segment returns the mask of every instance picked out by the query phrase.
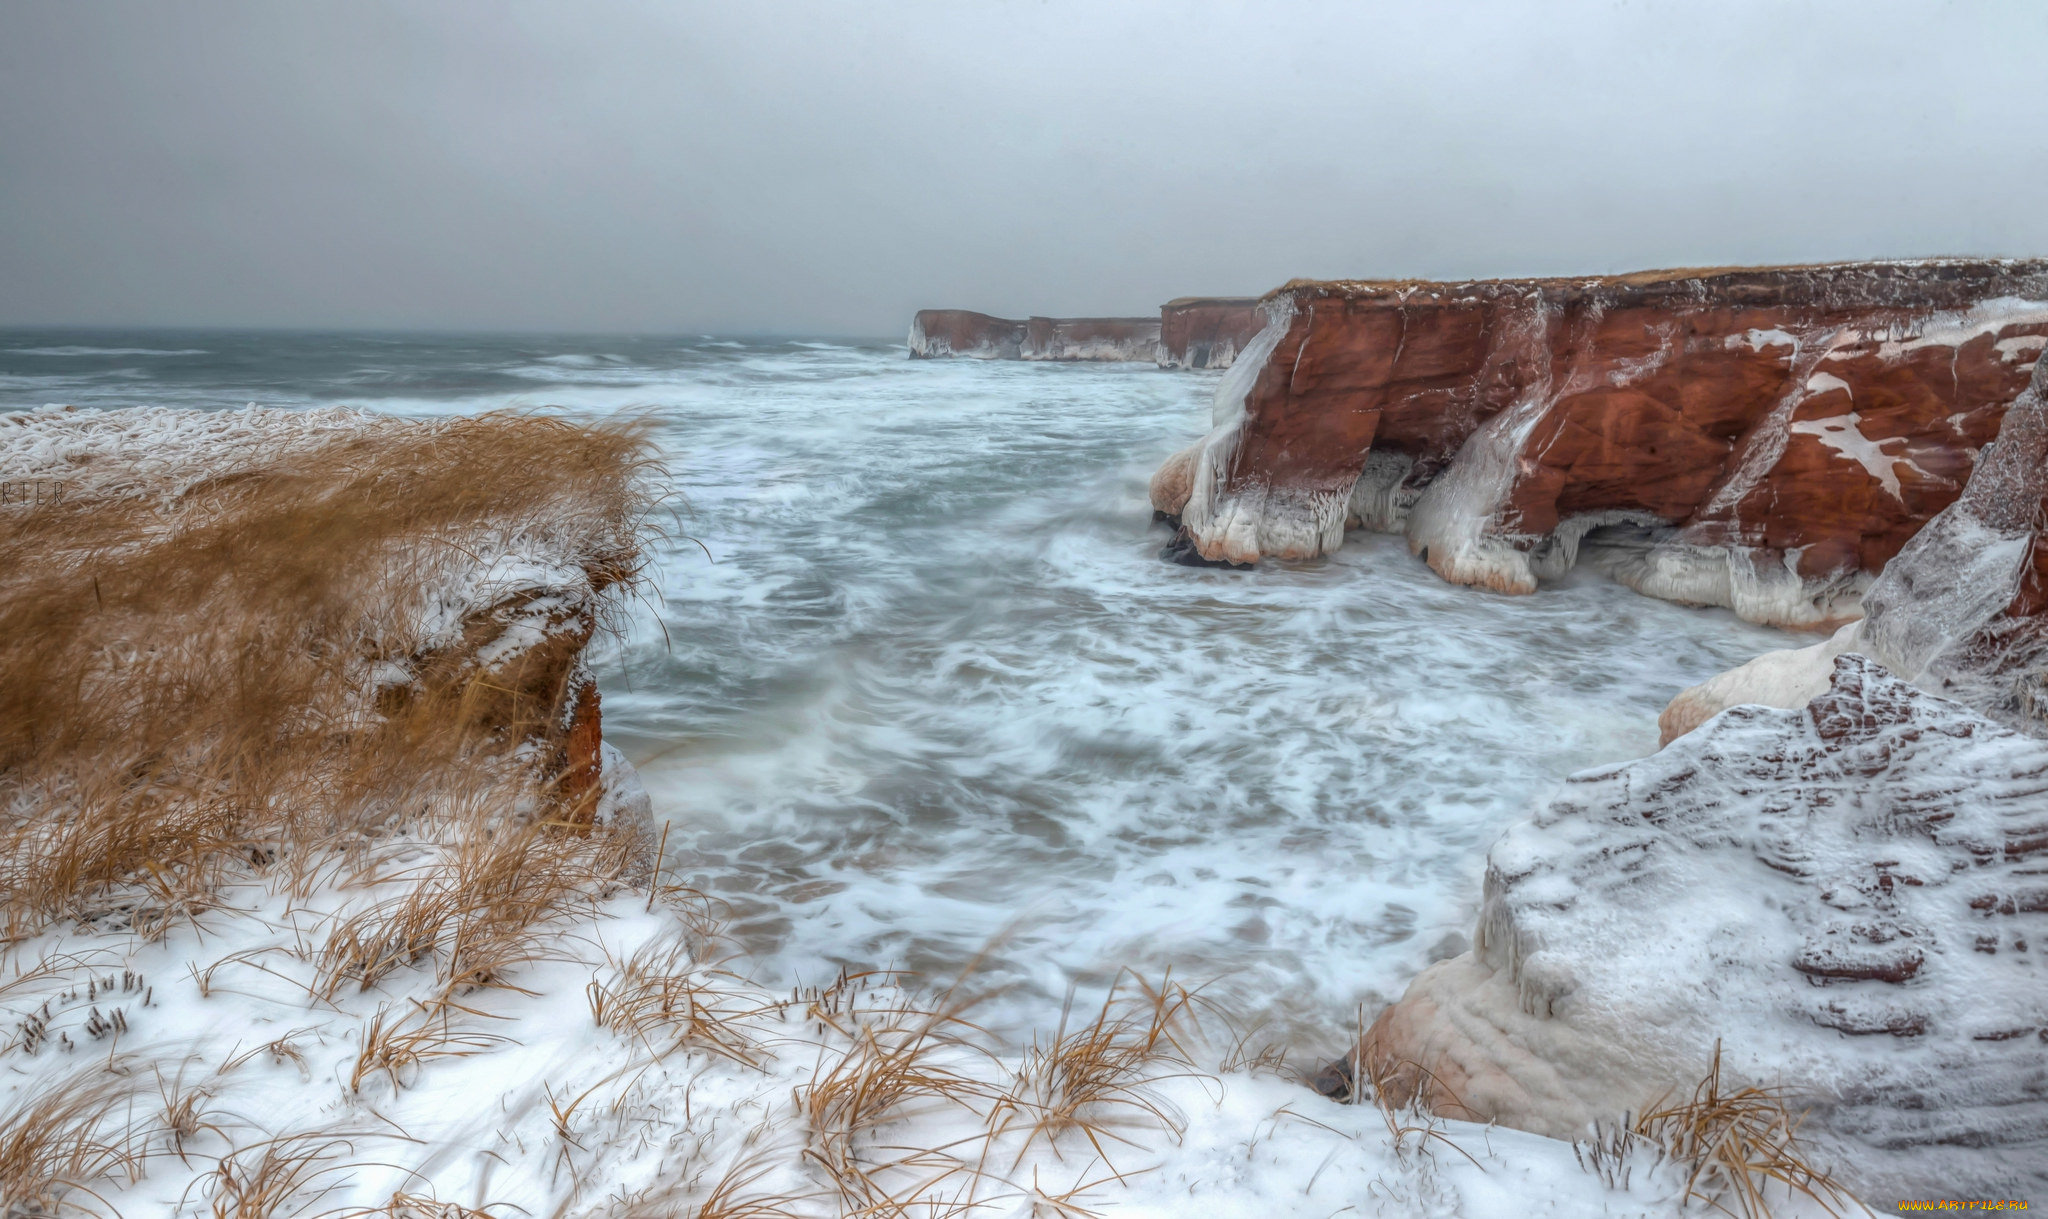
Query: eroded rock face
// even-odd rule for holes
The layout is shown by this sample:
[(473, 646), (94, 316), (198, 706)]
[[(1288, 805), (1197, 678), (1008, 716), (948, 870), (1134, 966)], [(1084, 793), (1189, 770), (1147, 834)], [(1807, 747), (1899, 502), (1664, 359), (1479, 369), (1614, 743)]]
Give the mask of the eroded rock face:
[(1346, 526), (1400, 531), (1445, 579), (1521, 594), (1585, 558), (1647, 594), (1733, 608), (1751, 620), (1812, 628), (1854, 619), (1861, 590), (1920, 528), (1956, 498), (2048, 340), (2048, 262), (1922, 261), (1473, 283), (1295, 282), (1266, 302), (1270, 325), (1240, 358), (1217, 401), (1213, 432), (1191, 451), (1187, 501), (1157, 508), (1181, 517), (1189, 540), (1205, 559), (1309, 558), (1340, 546)]
[(1647, 759), (1572, 776), (1564, 790), (1492, 849), (1474, 949), (1428, 969), (1367, 1033), (1367, 1067), (1398, 1101), (1416, 1095), (1430, 1108), (1566, 1138), (1699, 1080), (1719, 1039), (1726, 1074), (1745, 1083), (1786, 1084), (1814, 1108), (1806, 1128), (1851, 1187), (1868, 1197), (1920, 1197), (1958, 1182), (2020, 1198), (2048, 1187), (2048, 755), (2048, 746), (1894, 678), (1865, 656), (1837, 657), (1829, 690), (1801, 711), (1738, 706)]
[(921, 310), (916, 314), (908, 337), (911, 358), (957, 357), (1038, 361), (1156, 361), (1162, 324), (1155, 318), (1031, 318), (1019, 321), (962, 310)]
[(1745, 703), (1797, 708), (1825, 689), (1834, 656), (1849, 650), (1871, 655), (1895, 674), (2030, 735), (2048, 735), (2048, 535), (2048, 366), (2037, 363), (2029, 388), (2006, 410), (1996, 442), (1984, 448), (1963, 494), (1904, 546), (1863, 598), (1866, 617), (1812, 648), (1770, 653), (1681, 693), (1659, 719), (1667, 742), (1729, 706)]
[(1161, 333), (1157, 360), (1161, 367), (1203, 369), (1227, 369), (1265, 326), (1265, 312), (1260, 298), (1221, 298), (1183, 297), (1169, 302), (1161, 308)]
[(547, 584), (510, 591), (491, 605), (469, 611), (442, 646), (411, 659), (378, 690), (378, 704), (386, 713), (404, 708), (421, 695), (456, 711), (477, 731), (531, 755), (542, 777), (561, 799), (564, 820), (590, 823), (603, 796), (604, 767), (600, 692), (584, 657), (597, 629), (598, 597), (613, 581), (606, 569), (564, 567)]

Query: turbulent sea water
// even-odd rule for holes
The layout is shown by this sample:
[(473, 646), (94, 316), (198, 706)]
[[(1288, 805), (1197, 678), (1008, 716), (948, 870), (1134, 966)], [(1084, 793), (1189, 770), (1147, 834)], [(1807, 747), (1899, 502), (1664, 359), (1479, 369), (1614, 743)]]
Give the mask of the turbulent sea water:
[(1489, 841), (1573, 770), (1654, 750), (1656, 713), (1678, 689), (1768, 649), (1806, 641), (1710, 611), (1662, 604), (1585, 574), (1518, 600), (1442, 584), (1394, 538), (1355, 533), (1332, 559), (1237, 572), (1163, 564), (1144, 485), (1162, 458), (1206, 431), (1215, 376), (1131, 366), (909, 361), (901, 344), (745, 340), (0, 331), (0, 407), (334, 405), (431, 415), (499, 408), (651, 418), (671, 473), (669, 532), (625, 638), (598, 654), (607, 736), (640, 766), (669, 832), (669, 875), (723, 899), (748, 956), (734, 966), (778, 983), (823, 980), (843, 966), (906, 968), (941, 986), (967, 973), (989, 1024), (1018, 1036), (1055, 1024), (1068, 994), (1097, 992), (1123, 966), (1203, 982), (1294, 1050), (1328, 1050), (1431, 960), (1464, 947)]

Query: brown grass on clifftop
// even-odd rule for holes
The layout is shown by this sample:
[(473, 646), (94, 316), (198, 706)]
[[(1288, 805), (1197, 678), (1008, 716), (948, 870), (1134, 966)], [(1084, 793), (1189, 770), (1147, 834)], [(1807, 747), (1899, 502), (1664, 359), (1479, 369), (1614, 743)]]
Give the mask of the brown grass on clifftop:
[(277, 431), (278, 443), (218, 449), (196, 442), (184, 462), (142, 443), (78, 447), (68, 469), (0, 470), (67, 480), (64, 496), (0, 508), (0, 936), (16, 937), (56, 917), (114, 920), (144, 929), (204, 904), (225, 867), (265, 867), (309, 844), (347, 845), (372, 828), (480, 806), (539, 805), (530, 768), (492, 764), (521, 733), (532, 703), (459, 662), (497, 628), (476, 616), (496, 586), (521, 594), (502, 557), (573, 563), (594, 592), (634, 576), (647, 501), (640, 476), (650, 462), (643, 431), (634, 425), (584, 425), (504, 414), (432, 423), (344, 416), (338, 426), (302, 427), (271, 412), (249, 424)]

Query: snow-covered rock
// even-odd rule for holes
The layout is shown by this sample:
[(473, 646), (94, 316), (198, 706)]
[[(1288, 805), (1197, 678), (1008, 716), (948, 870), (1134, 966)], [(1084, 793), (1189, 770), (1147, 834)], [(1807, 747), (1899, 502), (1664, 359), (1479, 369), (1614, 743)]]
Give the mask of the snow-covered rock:
[(1804, 648), (1774, 650), (1680, 692), (1659, 716), (1660, 744), (1668, 744), (1731, 706), (1746, 704), (1792, 709), (1800, 708), (1830, 688), (1835, 657), (1846, 651), (1859, 650), (1861, 621), (1846, 625), (1822, 642)]
[(1491, 850), (1473, 950), (1429, 969), (1372, 1025), (1363, 1051), (1392, 1092), (1418, 1096), (1434, 1110), (1566, 1138), (1697, 1082), (1719, 1042), (1731, 1081), (1785, 1086), (1812, 1109), (1806, 1130), (1843, 1181), (1867, 1199), (2048, 1194), (2048, 746), (1893, 677), (1862, 654), (1834, 657), (1831, 687), (1801, 711), (1737, 705), (1648, 758), (1582, 773)]

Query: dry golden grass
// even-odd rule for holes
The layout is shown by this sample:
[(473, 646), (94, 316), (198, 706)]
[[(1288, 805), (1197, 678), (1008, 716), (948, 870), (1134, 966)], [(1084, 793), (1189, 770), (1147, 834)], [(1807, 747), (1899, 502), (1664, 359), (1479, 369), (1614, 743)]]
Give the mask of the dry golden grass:
[[(903, 1002), (899, 994), (863, 1011), (859, 999), (877, 975), (845, 975), (811, 1000), (805, 1017), (842, 1035), (848, 1047), (822, 1063), (796, 1098), (810, 1135), (804, 1155), (824, 1171), (848, 1214), (903, 1219), (915, 1214), (937, 1219), (974, 1210), (979, 1171), (962, 1146), (907, 1147), (877, 1144), (872, 1136), (889, 1124), (946, 1110), (978, 1115), (995, 1098), (989, 1085), (946, 1061), (985, 1055), (982, 1030), (965, 1020), (957, 989), (943, 993), (928, 1009)], [(982, 1146), (985, 1136), (970, 1141)]]
[(759, 1000), (742, 978), (700, 959), (697, 946), (705, 941), (684, 930), (650, 940), (623, 961), (611, 961), (611, 978), (593, 980), (586, 989), (595, 1025), (636, 1039), (657, 1057), (677, 1046), (700, 1049), (749, 1067), (760, 1067), (767, 1053), (749, 1023), (774, 1007)]
[(403, 882), (401, 893), (341, 918), (329, 932), (317, 959), (316, 995), (330, 1000), (350, 982), (367, 991), (395, 970), (426, 960), (435, 960), (445, 996), (467, 988), (502, 985), (513, 966), (534, 959), (534, 939), (543, 931), (588, 911), (635, 865), (639, 845), (629, 834), (593, 836), (567, 832), (560, 821), (507, 819), (485, 804), (436, 828), (447, 839), (426, 862), (412, 864), (392, 878), (370, 869), (365, 882), (394, 879)]
[(1123, 991), (1126, 975), (1120, 975), (1094, 1018), (1079, 1030), (1067, 1029), (1068, 1009), (1049, 1042), (1034, 1042), (1024, 1054), (1010, 1090), (998, 1098), (988, 1117), (992, 1141), (1021, 1128), (1025, 1135), (1011, 1165), (1012, 1171), (1039, 1140), (1057, 1151), (1060, 1137), (1078, 1131), (1113, 1174), (1117, 1171), (1105, 1141), (1131, 1143), (1117, 1128), (1131, 1126), (1180, 1134), (1185, 1121), (1155, 1097), (1148, 1086), (1163, 1078), (1194, 1073), (1192, 1043), (1199, 1035), (1196, 994), (1166, 978), (1156, 988), (1137, 974), (1128, 974), (1131, 990)]
[(366, 1023), (349, 1082), (350, 1095), (360, 1095), (365, 1082), (377, 1074), (385, 1075), (395, 1091), (410, 1084), (423, 1064), (434, 1059), (469, 1057), (512, 1042), (508, 1037), (479, 1031), (455, 1028), (450, 1022), (451, 1005), (443, 1004), (431, 1008), (417, 1003), (396, 1017), (383, 1007)]
[(793, 1208), (807, 1199), (802, 1195), (764, 1193), (753, 1189), (777, 1167), (772, 1157), (759, 1153), (741, 1155), (698, 1201), (699, 1187), (692, 1181), (667, 1181), (645, 1188), (589, 1214), (594, 1219), (677, 1219), (803, 1219), (804, 1212)]
[[(513, 670), (486, 672), (468, 658), (501, 624), (485, 615), (459, 624), (461, 641), (450, 647), (422, 634), (440, 589), (482, 575), (497, 554), (535, 549), (574, 556), (598, 590), (633, 578), (648, 500), (640, 477), (649, 460), (640, 429), (493, 414), (429, 425), (385, 419), (324, 433), (294, 433), (268, 451), (171, 473), (81, 465), (72, 494), (0, 512), (0, 935), (18, 937), (55, 918), (112, 919), (144, 931), (203, 906), (224, 877), (404, 823), (438, 804), (489, 801), (501, 810), (547, 802), (531, 768), (481, 766), (520, 738), (552, 731), (562, 675), (587, 636), (570, 625)], [(411, 681), (379, 685), (394, 667)]]
[(78, 1194), (99, 1201), (94, 1189), (120, 1176), (131, 1183), (140, 1176), (147, 1151), (146, 1136), (135, 1120), (136, 1091), (130, 1081), (111, 1072), (104, 1061), (37, 1090), (0, 1115), (0, 1213), (29, 1215), (92, 1211), (78, 1201)]
[(1669, 1160), (1685, 1170), (1686, 1199), (1742, 1219), (1771, 1219), (1771, 1195), (1807, 1198), (1831, 1215), (1850, 1214), (1854, 1199), (1826, 1172), (1815, 1167), (1797, 1132), (1801, 1115), (1793, 1113), (1784, 1089), (1751, 1086), (1724, 1092), (1721, 1079), (1721, 1047), (1717, 1041), (1709, 1069), (1688, 1100), (1659, 1099), (1645, 1113), (1574, 1145), (1582, 1166), (1624, 1189), (1640, 1158), (1654, 1168)]
[(219, 1160), (213, 1172), (198, 1182), (205, 1191), (212, 1219), (275, 1219), (312, 1214), (320, 1199), (345, 1185), (356, 1145), (349, 1137), (329, 1131), (308, 1131), (264, 1140), (238, 1149)]
[(186, 1144), (203, 1133), (211, 1133), (228, 1140), (227, 1132), (213, 1120), (205, 1104), (212, 1099), (212, 1091), (204, 1086), (186, 1084), (181, 1073), (167, 1080), (158, 1066), (154, 1072), (160, 1104), (156, 1119), (158, 1127), (170, 1150), (186, 1163)]

